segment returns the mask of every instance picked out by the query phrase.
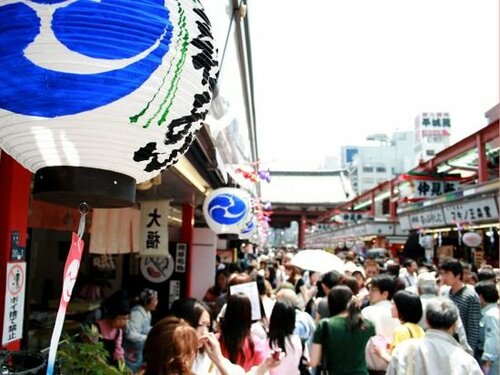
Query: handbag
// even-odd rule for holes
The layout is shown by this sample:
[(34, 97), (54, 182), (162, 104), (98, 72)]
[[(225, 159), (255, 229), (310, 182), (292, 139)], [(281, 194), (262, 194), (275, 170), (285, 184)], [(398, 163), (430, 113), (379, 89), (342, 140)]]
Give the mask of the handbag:
[(302, 350), (302, 354), (300, 359), (298, 368), (299, 370), (300, 375), (311, 375), (311, 373), (309, 369), (309, 362), (304, 354), (305, 346), (305, 340), (301, 339)]
[(323, 343), (325, 340), (327, 336), (328, 330), (327, 326), (328, 324), (328, 319), (324, 319), (321, 324), (321, 334), (322, 350), (322, 354), (321, 365), (316, 366), (316, 375), (326, 375), (330, 374), (326, 367), (326, 363), (325, 346)]
[(374, 348), (375, 346), (382, 347), (387, 350), (389, 343), (383, 335), (378, 334), (371, 337), (368, 342), (365, 349), (365, 358), (368, 370), (380, 371), (384, 371), (388, 368), (388, 363), (377, 355)]

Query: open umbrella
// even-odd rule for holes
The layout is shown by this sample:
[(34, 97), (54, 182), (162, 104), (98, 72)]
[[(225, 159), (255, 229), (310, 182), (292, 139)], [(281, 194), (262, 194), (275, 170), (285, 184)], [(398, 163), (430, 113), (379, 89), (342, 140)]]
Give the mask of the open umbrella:
[(301, 250), (295, 255), (291, 261), (291, 264), (302, 269), (307, 270), (313, 271), (321, 273), (325, 273), (334, 270), (343, 273), (345, 269), (345, 264), (340, 258), (333, 254), (323, 250), (315, 249), (309, 249), (305, 250)]

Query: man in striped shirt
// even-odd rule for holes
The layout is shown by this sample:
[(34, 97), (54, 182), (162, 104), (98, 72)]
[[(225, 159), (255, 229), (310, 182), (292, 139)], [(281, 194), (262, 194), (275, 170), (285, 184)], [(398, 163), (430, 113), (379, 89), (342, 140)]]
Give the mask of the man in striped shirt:
[(468, 343), (474, 351), (476, 358), (478, 358), (478, 343), (480, 327), (479, 324), (481, 317), (481, 308), (478, 295), (472, 286), (464, 284), (463, 279), (463, 268), (461, 263), (455, 259), (451, 259), (445, 261), (439, 268), (442, 282), (446, 285), (450, 286), (449, 297), (459, 309), (461, 319), (464, 325)]

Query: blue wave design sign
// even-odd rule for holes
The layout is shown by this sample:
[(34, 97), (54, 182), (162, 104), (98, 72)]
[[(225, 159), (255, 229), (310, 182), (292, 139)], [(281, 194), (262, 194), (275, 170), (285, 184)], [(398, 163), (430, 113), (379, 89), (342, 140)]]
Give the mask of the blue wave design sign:
[(243, 190), (232, 188), (222, 188), (216, 190), (206, 198), (203, 209), (207, 223), (212, 230), (217, 233), (233, 233), (238, 234), (247, 223), (247, 219), (250, 209), (249, 205), (250, 203), (249, 195)]
[[(19, 114), (47, 117), (53, 117), (74, 114), (94, 109), (110, 103), (129, 94), (142, 85), (161, 64), (163, 56), (168, 52), (172, 33), (168, 11), (161, 0), (139, 0), (129, 1), (121, 0), (79, 1), (35, 0), (32, 4), (19, 2), (0, 6), (0, 57), (2, 64), (0, 71), (0, 108)], [(60, 51), (65, 51), (68, 59), (80, 55), (100, 68), (101, 72), (95, 73), (59, 71), (39, 66), (25, 55), (26, 47), (36, 48), (37, 41), (52, 40), (58, 42)], [(117, 66), (109, 63), (124, 60), (124, 67), (106, 70), (106, 66)], [(71, 66), (69, 60), (65, 65)]]

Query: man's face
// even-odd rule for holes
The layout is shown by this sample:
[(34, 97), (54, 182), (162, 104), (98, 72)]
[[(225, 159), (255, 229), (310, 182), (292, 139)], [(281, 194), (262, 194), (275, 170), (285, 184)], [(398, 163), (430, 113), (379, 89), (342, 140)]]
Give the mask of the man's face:
[(411, 274), (413, 274), (417, 272), (418, 271), (418, 267), (416, 262), (412, 262), (408, 268), (408, 272)]
[(440, 277), (443, 284), (446, 285), (450, 286), (455, 282), (458, 277), (459, 276), (456, 276), (450, 271), (441, 270), (440, 273)]
[(365, 269), (366, 278), (372, 278), (377, 275), (379, 274), (377, 267), (368, 265)]
[(369, 289), (370, 295), (369, 293), (370, 304), (372, 305), (380, 301), (384, 300), (384, 297), (380, 291), (378, 287), (374, 286), (371, 285)]

